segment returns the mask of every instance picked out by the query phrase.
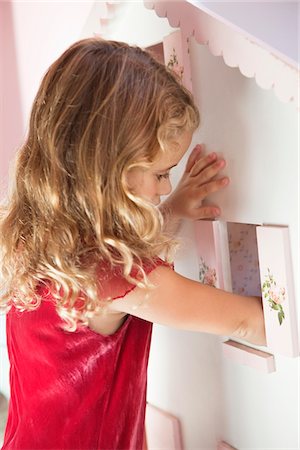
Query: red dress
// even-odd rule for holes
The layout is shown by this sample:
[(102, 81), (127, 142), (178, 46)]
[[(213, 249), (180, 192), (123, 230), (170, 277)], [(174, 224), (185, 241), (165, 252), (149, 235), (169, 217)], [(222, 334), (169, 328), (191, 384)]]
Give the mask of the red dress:
[[(152, 328), (152, 323), (129, 315), (123, 324), (113, 335), (104, 336), (93, 331), (87, 327), (81, 327), (75, 332), (67, 332), (61, 329), (63, 323), (56, 312), (54, 302), (46, 287), (40, 289), (43, 300), (39, 308), (30, 312), (18, 312), (13, 307), (7, 316), (7, 339), (11, 367), (10, 372), (11, 396), (3, 450), (87, 449), (112, 450), (142, 450), (143, 440), (146, 397), (147, 370)], [(105, 290), (113, 298), (123, 297), (135, 287), (123, 279), (118, 270), (106, 276), (103, 285)], [(147, 273), (165, 263), (158, 258), (157, 263), (143, 267)]]

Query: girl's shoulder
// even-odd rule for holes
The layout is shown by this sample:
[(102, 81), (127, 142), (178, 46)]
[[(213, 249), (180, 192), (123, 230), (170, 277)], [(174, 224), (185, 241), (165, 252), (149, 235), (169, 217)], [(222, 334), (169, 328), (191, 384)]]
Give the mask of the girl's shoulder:
[[(107, 261), (99, 264), (97, 272), (97, 276), (101, 293), (101, 297), (106, 299), (115, 300), (126, 296), (131, 291), (136, 288), (136, 284), (128, 280), (124, 275), (122, 266), (117, 266), (111, 267)], [(173, 265), (165, 261), (159, 257), (157, 257), (151, 260), (143, 260), (141, 267), (147, 277), (155, 268), (162, 266), (173, 268)], [(138, 266), (133, 266), (130, 277), (135, 280), (139, 280), (142, 278), (142, 274)]]
[[(110, 268), (108, 263), (100, 264), (98, 273), (100, 284), (100, 288), (104, 297), (112, 301), (120, 300), (127, 296), (130, 292), (134, 290), (137, 286), (126, 279), (123, 274), (121, 267)], [(89, 321), (89, 327), (94, 331), (100, 334), (106, 335), (110, 335), (114, 333), (122, 326), (126, 319), (128, 313), (122, 311), (118, 311), (110, 307), (110, 303), (108, 303), (108, 308), (106, 308), (105, 313), (93, 316)], [(158, 257), (153, 260), (143, 261), (142, 268), (146, 275), (150, 274), (155, 268), (162, 266), (174, 268), (173, 266), (162, 259)], [(138, 272), (138, 268), (135, 266), (131, 272), (130, 276), (135, 279), (139, 277)]]

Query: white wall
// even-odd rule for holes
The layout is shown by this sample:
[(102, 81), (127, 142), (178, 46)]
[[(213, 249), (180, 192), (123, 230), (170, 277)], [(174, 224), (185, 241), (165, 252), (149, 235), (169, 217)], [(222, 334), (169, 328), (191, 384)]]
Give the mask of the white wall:
[[(195, 84), (195, 93), (202, 115), (202, 126), (198, 136), (207, 143), (208, 148), (223, 152), (228, 162), (228, 172), (231, 178), (231, 187), (218, 196), (223, 209), (224, 219), (243, 222), (289, 225), (296, 288), (299, 295), (299, 247), (298, 232), (299, 228), (298, 151), (298, 131), (299, 117), (294, 105), (281, 103), (272, 92), (259, 89), (253, 79), (247, 79), (241, 76), (238, 69), (230, 69), (223, 64), (222, 58), (212, 57), (206, 49), (193, 41), (191, 51)], [(236, 448), (266, 449), (299, 449), (298, 433), (299, 429), (299, 358), (292, 359), (276, 356), (277, 371), (273, 374), (263, 375), (249, 369), (223, 361), (223, 387), (224, 399), (223, 436)]]
[[(111, 8), (110, 15), (111, 19), (107, 23), (102, 30), (102, 34), (104, 38), (120, 41), (124, 41), (132, 45), (138, 45), (142, 47), (146, 47), (160, 41), (163, 36), (174, 30), (170, 27), (167, 18), (158, 18), (152, 11), (148, 10), (144, 7), (143, 0), (126, 0), (116, 4), (114, 8)], [(95, 27), (95, 21), (99, 15), (99, 2), (96, 2), (90, 14), (89, 18), (83, 31), (87, 33), (90, 29)]]
[(298, 151), (299, 139), (298, 131), (299, 121), (299, 113), (294, 104), (280, 102), (271, 90), (264, 90), (258, 87), (253, 79), (249, 79), (241, 75), (238, 69), (226, 67), (221, 57), (212, 57), (205, 47), (199, 45), (192, 39), (191, 53), (194, 84), (194, 94), (201, 111), (201, 125), (197, 137), (205, 142), (208, 151), (214, 150), (224, 155), (227, 161), (227, 172), (231, 180), (230, 186), (213, 197), (222, 205), (224, 220), (248, 223), (261, 223), (281, 225), (290, 225), (291, 246), (297, 292), (299, 298), (299, 287), (297, 283), (297, 274), (299, 274), (299, 250), (298, 231), (299, 219), (298, 215), (299, 197), (298, 181), (299, 169)]
[(24, 1), (15, 2), (0, 2), (1, 23), (0, 32), (1, 41), (0, 45), (1, 55), (1, 95), (2, 104), (0, 120), (1, 131), (0, 154), (1, 159), (0, 170), (0, 199), (5, 195), (8, 179), (8, 168), (18, 146), (22, 143), (27, 127), (31, 106), (42, 77), (49, 66), (71, 43), (80, 38), (86, 21), (93, 5), (94, 1), (78, 2)]

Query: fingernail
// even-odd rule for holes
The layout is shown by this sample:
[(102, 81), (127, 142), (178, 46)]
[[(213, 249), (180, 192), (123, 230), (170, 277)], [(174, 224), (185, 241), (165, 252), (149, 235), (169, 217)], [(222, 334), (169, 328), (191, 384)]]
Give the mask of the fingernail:
[(216, 158), (216, 153), (212, 152), (214, 153), (209, 154), (209, 158), (212, 160)]
[(229, 182), (229, 178), (225, 177), (227, 178), (223, 178), (222, 180), (222, 184), (224, 185), (227, 185)]
[(215, 216), (219, 216), (221, 212), (220, 210), (216, 208), (215, 210), (214, 208), (214, 212)]

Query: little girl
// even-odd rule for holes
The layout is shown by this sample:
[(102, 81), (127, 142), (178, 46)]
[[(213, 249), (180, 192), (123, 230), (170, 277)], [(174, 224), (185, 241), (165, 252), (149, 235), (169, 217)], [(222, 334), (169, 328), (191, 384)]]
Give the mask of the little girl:
[(240, 296), (206, 286), (177, 274), (170, 264), (170, 255), (175, 243), (173, 234), (182, 217), (197, 219), (216, 216), (219, 212), (212, 206), (200, 206), (206, 195), (225, 187), (229, 179), (217, 176), (225, 163), (214, 154), (202, 156), (197, 146), (192, 153), (177, 189), (159, 206), (161, 196), (171, 193), (169, 174), (172, 167), (176, 166), (189, 147), (193, 133), (199, 123), (199, 114), (191, 96), (174, 75), (143, 50), (121, 43), (93, 38), (76, 42), (50, 67), (42, 82), (33, 105), (28, 136), (18, 155), (15, 185), (10, 202), (1, 215), (0, 230), (2, 308), (7, 310), (7, 334), (10, 363), (11, 399), (3, 449), (57, 449), (141, 450), (143, 445), (147, 365), (153, 323), (197, 331), (237, 337), (259, 345), (265, 344), (264, 325), (260, 299)]

